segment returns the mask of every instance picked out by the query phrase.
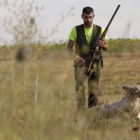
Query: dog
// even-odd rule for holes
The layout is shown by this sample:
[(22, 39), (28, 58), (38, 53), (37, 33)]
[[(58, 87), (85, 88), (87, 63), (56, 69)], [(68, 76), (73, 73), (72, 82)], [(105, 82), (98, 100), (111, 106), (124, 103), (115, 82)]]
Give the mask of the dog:
[(140, 108), (140, 102), (139, 104), (140, 98), (140, 85), (135, 85), (137, 86), (123, 86), (123, 89), (127, 92), (126, 96), (123, 97), (123, 99), (117, 102), (115, 102), (104, 104), (100, 106), (99, 105), (94, 107), (90, 108), (87, 113), (89, 120), (90, 121), (94, 119), (92, 118), (99, 117), (97, 118), (101, 120), (103, 119), (107, 119), (113, 117), (120, 116), (124, 116), (122, 117), (126, 116), (130, 118), (131, 117), (132, 117), (136, 116), (138, 121), (139, 119), (140, 121), (140, 112), (139, 114)]

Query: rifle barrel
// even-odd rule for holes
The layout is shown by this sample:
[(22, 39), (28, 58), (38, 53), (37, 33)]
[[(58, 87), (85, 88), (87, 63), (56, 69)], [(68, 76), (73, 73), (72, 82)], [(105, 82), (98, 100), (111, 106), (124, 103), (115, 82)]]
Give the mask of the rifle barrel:
[(111, 23), (115, 16), (117, 12), (120, 7), (120, 5), (118, 5), (113, 15), (106, 28), (108, 29)]

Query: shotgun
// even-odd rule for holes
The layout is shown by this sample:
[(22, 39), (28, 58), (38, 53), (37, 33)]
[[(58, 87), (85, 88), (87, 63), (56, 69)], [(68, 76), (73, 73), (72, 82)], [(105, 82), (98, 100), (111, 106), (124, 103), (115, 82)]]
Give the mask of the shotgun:
[[(107, 26), (104, 31), (99, 40), (100, 40), (104, 39), (105, 35), (106, 35), (110, 25), (115, 16), (117, 12), (120, 7), (120, 5), (118, 5), (114, 13)], [(89, 62), (87, 66), (87, 70), (86, 68), (85, 73), (89, 73), (90, 69), (92, 64), (95, 59), (95, 55), (99, 48), (99, 47), (97, 44), (93, 52), (93, 56), (91, 60)]]

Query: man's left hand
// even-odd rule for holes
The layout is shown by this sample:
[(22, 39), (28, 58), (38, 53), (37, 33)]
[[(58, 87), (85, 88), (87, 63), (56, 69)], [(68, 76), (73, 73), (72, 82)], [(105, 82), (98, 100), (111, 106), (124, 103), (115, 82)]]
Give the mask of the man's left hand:
[(97, 45), (101, 47), (103, 50), (107, 51), (108, 47), (107, 41), (104, 39), (100, 39), (97, 43)]

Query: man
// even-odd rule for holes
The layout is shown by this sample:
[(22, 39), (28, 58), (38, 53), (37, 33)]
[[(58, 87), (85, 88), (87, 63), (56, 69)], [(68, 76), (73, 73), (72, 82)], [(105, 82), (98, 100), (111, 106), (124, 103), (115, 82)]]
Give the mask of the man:
[[(81, 16), (84, 22), (84, 24), (74, 27), (71, 32), (69, 36), (68, 49), (68, 51), (73, 58), (74, 58), (75, 76), (76, 86), (76, 90), (77, 106), (78, 110), (84, 109), (85, 105), (85, 82), (88, 77), (88, 91), (89, 95), (88, 100), (88, 108), (90, 108), (97, 105), (98, 101), (97, 98), (98, 86), (100, 74), (100, 69), (103, 68), (103, 63), (101, 50), (107, 51), (108, 49), (108, 45), (106, 40), (107, 38), (105, 35), (105, 39), (101, 40), (99, 40), (99, 39), (102, 34), (104, 30), (103, 28), (92, 23), (95, 16), (94, 13), (93, 9), (90, 7), (85, 7), (83, 10), (83, 11)], [(96, 54), (96, 58), (94, 62), (91, 67), (90, 72), (87, 74), (84, 73), (84, 68), (85, 68), (92, 57), (93, 55), (93, 51), (95, 48), (96, 44), (98, 44), (99, 48), (99, 49)], [(75, 44), (75, 52), (73, 51), (73, 47)]]

